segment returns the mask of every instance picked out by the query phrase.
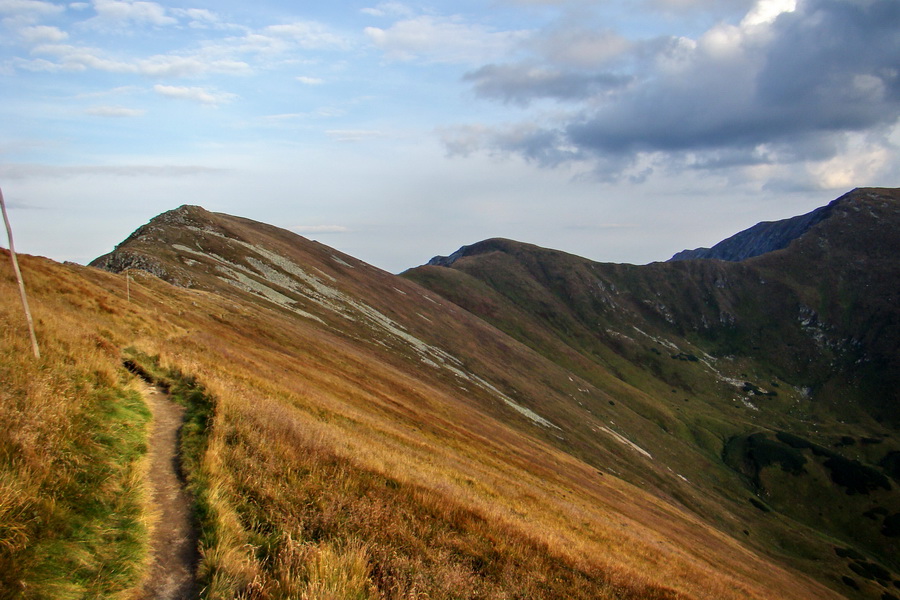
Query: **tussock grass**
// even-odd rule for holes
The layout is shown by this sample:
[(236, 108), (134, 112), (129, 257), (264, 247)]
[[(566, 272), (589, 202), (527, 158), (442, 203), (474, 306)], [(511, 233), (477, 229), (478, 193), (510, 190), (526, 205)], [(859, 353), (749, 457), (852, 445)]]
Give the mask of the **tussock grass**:
[(231, 480), (221, 491), (235, 509), (248, 551), (241, 557), (209, 554), (205, 564), (217, 585), (209, 597), (285, 598), (298, 597), (402, 598), (515, 597), (527, 598), (550, 597), (676, 597), (657, 587), (634, 585), (635, 592), (617, 596), (597, 593), (607, 587), (621, 594), (624, 589), (610, 584), (601, 569), (579, 567), (512, 527), (506, 527), (465, 506), (451, 496), (369, 471), (329, 450), (320, 437), (301, 434), (286, 415), (264, 410), (261, 415), (269, 419), (252, 420), (248, 415), (228, 419), (225, 431), (215, 431), (209, 450), (223, 454), (216, 467), (228, 466), (227, 472), (212, 473), (212, 479), (228, 475)]

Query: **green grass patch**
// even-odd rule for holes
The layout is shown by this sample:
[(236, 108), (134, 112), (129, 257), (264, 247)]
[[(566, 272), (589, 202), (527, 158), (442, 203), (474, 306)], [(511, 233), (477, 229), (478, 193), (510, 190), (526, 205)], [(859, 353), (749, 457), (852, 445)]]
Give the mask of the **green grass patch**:
[(151, 416), (139, 393), (118, 389), (103, 389), (87, 394), (81, 411), (70, 425), (72, 429), (66, 447), (55, 449), (54, 478), (45, 480), (31, 502), (18, 516), (24, 521), (19, 531), (29, 543), (11, 555), (0, 545), (0, 584), (4, 598), (110, 598), (133, 589), (141, 580), (147, 549), (147, 532), (142, 513), (143, 492), (138, 464), (147, 452), (147, 425)]

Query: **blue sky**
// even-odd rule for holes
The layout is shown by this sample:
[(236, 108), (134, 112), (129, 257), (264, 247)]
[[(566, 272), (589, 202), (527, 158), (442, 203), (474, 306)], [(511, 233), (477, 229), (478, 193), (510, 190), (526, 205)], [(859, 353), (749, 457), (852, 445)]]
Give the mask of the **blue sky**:
[(573, 252), (600, 261), (641, 263), (665, 259), (683, 248), (710, 245), (754, 223), (805, 213), (858, 186), (900, 186), (900, 3), (895, 0), (509, 0), (449, 2), (87, 1), (0, 0), (0, 185), (8, 202), (18, 251), (85, 263), (107, 251), (155, 214), (188, 203), (289, 228), (395, 273), (487, 237), (501, 236)]

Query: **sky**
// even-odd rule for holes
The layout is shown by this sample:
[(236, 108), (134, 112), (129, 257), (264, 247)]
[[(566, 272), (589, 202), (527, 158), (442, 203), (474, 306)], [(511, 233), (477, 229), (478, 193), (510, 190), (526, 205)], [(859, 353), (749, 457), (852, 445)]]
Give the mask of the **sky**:
[(89, 1), (0, 0), (0, 180), (19, 252), (84, 264), (108, 251), (156, 214), (189, 203), (290, 229), (394, 273), (484, 239), (503, 236), (606, 262), (644, 263), (667, 259), (680, 249), (709, 246), (753, 224), (806, 213), (859, 186), (900, 187), (900, 0), (621, 0), (293, 1), (281, 0)]

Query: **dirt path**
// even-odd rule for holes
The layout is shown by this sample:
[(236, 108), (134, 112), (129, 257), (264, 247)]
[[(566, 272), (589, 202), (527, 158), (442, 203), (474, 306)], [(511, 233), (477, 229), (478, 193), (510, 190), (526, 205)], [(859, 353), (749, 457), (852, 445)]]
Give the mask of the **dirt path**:
[(179, 476), (177, 449), (178, 432), (183, 420), (184, 408), (172, 402), (164, 392), (157, 388), (151, 388), (145, 396), (154, 415), (153, 428), (150, 438), (150, 463), (149, 474), (152, 491), (152, 502), (157, 515), (151, 541), (152, 563), (140, 600), (191, 600), (198, 596), (193, 574), (197, 563), (197, 537), (191, 521), (191, 501)]

